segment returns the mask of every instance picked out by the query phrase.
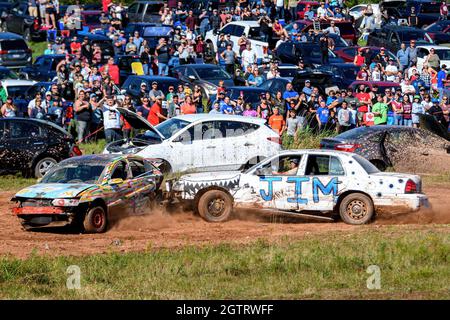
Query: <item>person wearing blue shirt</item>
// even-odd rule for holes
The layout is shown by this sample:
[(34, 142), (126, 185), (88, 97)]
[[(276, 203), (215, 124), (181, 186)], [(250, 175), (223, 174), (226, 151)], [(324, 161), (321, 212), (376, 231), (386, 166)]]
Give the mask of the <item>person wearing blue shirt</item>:
[(305, 93), (309, 101), (309, 99), (312, 93), (312, 89), (313, 90), (311, 86), (310, 80), (305, 80), (305, 85), (302, 90), (303, 93)]
[(220, 107), (220, 109), (221, 113), (226, 114), (234, 114), (234, 110), (232, 105), (231, 104), (230, 99), (229, 97), (225, 97), (223, 103)]
[(288, 111), (290, 108), (290, 103), (291, 101), (295, 101), (296, 102), (299, 98), (299, 93), (294, 90), (293, 89), (292, 83), (288, 83), (286, 86), (286, 90), (283, 94), (283, 98), (286, 102), (286, 107)]
[(447, 82), (446, 78), (447, 78), (446, 66), (447, 67), (444, 63), (441, 67), (441, 70), (438, 72), (437, 77), (437, 88), (439, 92), (439, 101), (442, 101), (443, 96), (444, 92), (444, 87), (446, 82)]
[(325, 101), (321, 101), (316, 113), (316, 118), (319, 125), (319, 129), (320, 131), (324, 130), (328, 122), (329, 118), (330, 112), (327, 106), (326, 105)]
[(396, 56), (400, 63), (400, 66), (402, 71), (406, 69), (408, 67), (409, 63), (409, 56), (405, 43), (402, 43), (401, 46), (400, 51), (399, 49), (396, 55)]

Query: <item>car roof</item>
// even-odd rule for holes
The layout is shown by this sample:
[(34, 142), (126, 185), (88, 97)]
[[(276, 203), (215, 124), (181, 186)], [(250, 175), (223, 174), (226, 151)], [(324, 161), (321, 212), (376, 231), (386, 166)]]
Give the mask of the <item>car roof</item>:
[(389, 25), (386, 25), (382, 28), (390, 29), (391, 30), (395, 30), (401, 32), (409, 32), (413, 31), (417, 32), (418, 31), (423, 32), (425, 33), (426, 31), (422, 29), (408, 26)]
[(127, 77), (130, 78), (136, 78), (149, 81), (178, 81), (178, 79), (172, 77), (166, 76), (151, 76), (143, 75), (137, 76), (139, 75), (134, 75), (132, 76)]
[(60, 164), (83, 163), (87, 163), (98, 162), (104, 164), (123, 158), (127, 158), (122, 155), (114, 154), (92, 154), (88, 155), (84, 155), (70, 158), (64, 160), (60, 162)]
[(70, 136), (70, 135), (66, 130), (54, 123), (53, 122), (40, 119), (32, 118), (16, 117), (12, 117), (10, 118), (0, 118), (0, 121), (12, 121), (16, 120), (33, 122), (41, 124), (50, 126), (67, 135)]
[(192, 122), (208, 120), (214, 121), (219, 120), (226, 120), (244, 122), (249, 123), (260, 124), (260, 125), (265, 123), (264, 119), (252, 117), (245, 117), (237, 115), (216, 114), (201, 113), (197, 114), (190, 114), (182, 115), (174, 117), (174, 119), (178, 119), (192, 123)]
[(219, 68), (221, 67), (215, 64), (203, 63), (198, 63), (196, 64), (190, 64), (177, 66), (176, 68), (183, 67), (201, 68)]
[(288, 149), (279, 152), (278, 155), (283, 155), (295, 153), (300, 154), (315, 154), (334, 155), (339, 155), (348, 157), (353, 155), (353, 153), (346, 152), (326, 149)]
[(244, 26), (254, 27), (258, 27), (260, 26), (258, 22), (259, 21), (252, 20), (248, 20), (250, 21), (233, 21), (227, 24), (228, 26), (228, 24)]
[(432, 48), (436, 50), (450, 50), (450, 48), (445, 46), (433, 45), (418, 45), (417, 48), (423, 48), (427, 49)]
[(231, 89), (235, 90), (250, 91), (258, 91), (265, 92), (266, 90), (256, 87), (238, 86), (231, 86), (225, 89), (227, 90), (227, 91)]
[(22, 39), (23, 41), (23, 37), (17, 34), (16, 34), (9, 32), (1, 32), (0, 35), (0, 41), (5, 40), (11, 40)]
[(26, 85), (30, 85), (30, 86), (35, 84), (37, 82), (33, 80), (24, 80), (8, 79), (4, 79), (6, 80), (2, 80), (2, 85), (11, 86), (17, 86)]
[(360, 80), (356, 80), (352, 82), (351, 85), (356, 84), (363, 84), (367, 85), (372, 84), (370, 85), (385, 86), (400, 86), (399, 83), (386, 81), (370, 81)]

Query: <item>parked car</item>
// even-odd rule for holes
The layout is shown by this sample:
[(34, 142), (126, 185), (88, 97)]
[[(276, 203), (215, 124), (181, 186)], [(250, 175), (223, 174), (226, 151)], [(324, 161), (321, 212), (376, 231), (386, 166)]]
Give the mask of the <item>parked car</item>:
[[(235, 86), (226, 88), (226, 95), (230, 97), (231, 100), (236, 100), (240, 97), (242, 97), (245, 103), (248, 103), (252, 105), (253, 109), (256, 109), (257, 105), (261, 102), (260, 95), (268, 91), (260, 87), (240, 86)], [(215, 100), (211, 98), (212, 102)], [(274, 94), (271, 95), (274, 96)]]
[[(77, 37), (77, 42), (82, 43), (84, 38), (87, 37), (91, 45), (95, 45), (95, 44), (99, 45), (102, 51), (102, 55), (104, 59), (104, 63), (109, 57), (113, 57), (115, 55), (113, 46), (112, 41), (110, 38), (104, 35), (91, 33), (89, 32), (78, 32)], [(71, 39), (70, 38), (66, 38), (65, 40), (66, 44), (66, 48), (70, 48), (70, 43)]]
[(410, 40), (416, 40), (416, 45), (422, 45), (431, 44), (434, 42), (430, 37), (424, 30), (416, 28), (410, 27), (390, 25), (387, 25), (380, 29), (377, 29), (368, 35), (367, 46), (385, 47), (392, 52), (395, 53), (400, 49), (401, 43), (405, 43), (408, 47)]
[(81, 228), (85, 233), (98, 233), (105, 232), (110, 221), (117, 218), (125, 212), (132, 214), (141, 214), (149, 209), (153, 199), (155, 198), (162, 180), (162, 173), (149, 161), (137, 156), (95, 155), (86, 155), (65, 160), (51, 168), (39, 183), (21, 190), (12, 199), (17, 205), (11, 210), (20, 220), (25, 229), (36, 227), (74, 225)]
[(21, 76), (25, 76), (24, 74), (20, 73), (19, 74), (12, 70), (7, 68), (7, 67), (0, 66), (0, 81), (6, 79), (12, 79), (16, 80), (20, 78)]
[(417, 15), (418, 21), (418, 27), (421, 28), (425, 26), (429, 25), (439, 20), (440, 16), (440, 7), (441, 3), (433, 0), (406, 0), (400, 7), (401, 17), (399, 18), (407, 19), (411, 11), (411, 7), (415, 7), (415, 11)]
[(24, 118), (0, 118), (0, 170), (7, 171), (17, 171), (21, 172), (26, 176), (33, 176), (40, 179), (48, 170), (52, 166), (62, 160), (77, 155), (81, 155), (81, 152), (70, 134), (60, 127), (50, 122), (41, 120)]
[(260, 27), (258, 21), (234, 21), (229, 23), (222, 27), (218, 33), (214, 33), (214, 30), (211, 30), (206, 33), (205, 40), (206, 43), (212, 43), (215, 51), (217, 51), (217, 42), (220, 33), (232, 35), (230, 37), (234, 44), (233, 49), (239, 57), (240, 56), (240, 52), (238, 44), (238, 39), (244, 34), (251, 43), (251, 50), (255, 53), (256, 57), (261, 58), (267, 57), (269, 45), (268, 42), (261, 41), (260, 31)]
[(28, 105), (31, 100), (35, 99), (37, 93), (40, 93), (42, 97), (45, 97), (45, 93), (50, 90), (53, 83), (51, 82), (38, 82), (29, 87), (28, 87), (24, 93), (15, 97), (14, 102), (14, 104), (22, 115), (27, 115), (28, 109)]
[(144, 32), (144, 29), (149, 26), (153, 27), (158, 25), (156, 23), (144, 22), (129, 22), (124, 29), (126, 39), (127, 38), (131, 36), (134, 36), (134, 32), (137, 31), (142, 36)]
[[(322, 62), (322, 56), (319, 44), (315, 43), (307, 42), (294, 42), (288, 41), (280, 44), (276, 50), (273, 53), (274, 58), (279, 60), (284, 63), (297, 64), (300, 58), (303, 60), (306, 66), (320, 65)], [(341, 58), (337, 57), (332, 50), (329, 49), (329, 63), (340, 63), (344, 62)]]
[[(335, 26), (339, 28), (340, 32), (340, 36), (344, 39), (350, 44), (356, 44), (358, 39), (357, 32), (354, 27), (352, 21), (335, 21)], [(293, 24), (295, 23), (298, 25), (300, 32), (307, 33), (310, 29), (314, 29), (313, 21), (307, 20), (298, 20), (290, 23), (285, 29), (289, 32), (293, 28)], [(320, 30), (324, 30), (330, 26), (330, 24), (328, 21), (324, 22), (321, 21), (319, 27)]]
[(439, 32), (448, 33), (450, 30), (450, 20), (439, 20), (423, 28), (431, 37), (433, 33), (441, 33)]
[(205, 98), (209, 98), (213, 95), (216, 95), (219, 81), (223, 80), (226, 87), (234, 86), (234, 82), (232, 76), (225, 71), (224, 69), (217, 65), (211, 64), (189, 64), (187, 65), (181, 65), (173, 69), (173, 75), (184, 83), (188, 83), (192, 85), (197, 85), (200, 87)]
[(161, 16), (159, 14), (160, 9), (164, 6), (164, 1), (137, 1), (130, 4), (127, 10), (128, 16), (130, 22), (143, 22), (160, 23)]
[[(5, 90), (7, 96), (11, 96), (13, 99), (13, 101), (24, 99), (26, 91), (32, 86), (36, 83), (36, 81), (28, 80), (19, 80), (7, 79), (1, 81), (1, 85)], [(19, 104), (16, 116), (21, 117), (26, 116), (27, 109), (20, 105)]]
[[(338, 49), (345, 48), (349, 46), (348, 42), (343, 38), (340, 36), (336, 34), (330, 34), (329, 32), (328, 37), (331, 38), (334, 42), (335, 46), (335, 50)], [(323, 34), (322, 32), (317, 32), (319, 33), (315, 34), (315, 40), (311, 42), (315, 43), (319, 43), (318, 42), (320, 38)], [(293, 27), (293, 22), (285, 27), (286, 31), (289, 32), (291, 31)], [(294, 41), (293, 39), (290, 40)]]
[(27, 41), (31, 40), (36, 41), (42, 41), (46, 39), (46, 31), (41, 29), (41, 25), (38, 18), (29, 15), (28, 7), (28, 3), (24, 1), (20, 1), (15, 3), (12, 7), (2, 12), (1, 19), (2, 20), (1, 27), (3, 32), (11, 32), (20, 35)]
[(147, 40), (148, 43), (151, 49), (150, 52), (153, 53), (158, 44), (159, 39), (161, 38), (165, 38), (167, 40), (167, 44), (171, 42), (173, 28), (169, 26), (146, 26), (140, 34), (141, 35), (143, 39)]
[(88, 31), (91, 32), (98, 29), (102, 29), (102, 26), (99, 19), (102, 12), (101, 10), (81, 10), (80, 15), (82, 26), (88, 28)]
[(11, 68), (21, 68), (31, 64), (32, 60), (32, 52), (25, 41), (22, 37), (13, 33), (7, 32), (0, 32), (0, 66)]
[[(363, 49), (364, 50), (368, 48), (370, 51), (370, 60), (373, 60), (380, 52), (381, 47), (366, 46), (362, 47), (356, 46), (349, 46), (351, 47), (341, 48), (334, 51), (335, 54), (346, 62), (350, 62), (352, 63), (354, 62), (354, 58), (357, 54), (359, 49)], [(385, 54), (390, 58), (394, 60), (395, 64), (398, 68), (399, 62), (395, 54), (392, 52), (386, 49)]]
[(122, 108), (118, 108), (125, 119), (136, 129), (147, 130), (144, 134), (140, 134), (130, 141), (123, 140), (110, 143), (104, 148), (104, 153), (113, 153), (136, 154), (145, 158), (159, 158), (164, 162), (160, 168), (164, 172), (180, 172), (190, 170), (204, 171), (209, 170), (227, 170), (248, 167), (256, 163), (261, 159), (277, 153), (281, 148), (281, 140), (278, 134), (265, 125), (265, 119), (227, 115), (194, 114), (178, 116), (167, 120), (153, 127), (146, 119), (131, 111)]
[(331, 70), (315, 69), (310, 69), (299, 71), (293, 79), (292, 84), (295, 91), (301, 92), (304, 86), (306, 80), (310, 80), (311, 86), (313, 87), (317, 87), (321, 94), (327, 94), (330, 89), (336, 89), (336, 87), (340, 89), (345, 88), (345, 84), (340, 77), (336, 77)]
[(191, 204), (204, 220), (211, 222), (222, 222), (231, 218), (234, 209), (255, 209), (258, 213), (267, 212), (308, 218), (315, 217), (319, 219), (332, 221), (339, 217), (347, 224), (360, 225), (371, 222), (380, 209), (401, 208), (404, 212), (414, 211), (430, 206), (427, 197), (422, 193), (420, 176), (400, 173), (382, 173), (368, 161), (356, 154), (326, 150), (286, 150), (263, 161), (244, 172), (235, 171), (198, 173), (184, 175), (168, 184), (173, 196), (186, 205)]
[(292, 81), (292, 80), (293, 79), (280, 77), (281, 78), (275, 78), (269, 79), (263, 82), (258, 88), (260, 88), (271, 93), (272, 95), (276, 95), (277, 92), (280, 91), (284, 93), (286, 89), (286, 85)]
[(383, 171), (388, 167), (397, 165), (395, 161), (400, 153), (413, 143), (418, 151), (427, 148), (431, 145), (444, 151), (450, 148), (450, 142), (442, 138), (427, 130), (403, 126), (372, 126), (368, 127), (359, 127), (345, 132), (333, 137), (322, 139), (320, 145), (321, 149), (330, 149), (356, 153), (368, 160), (379, 169)]
[(421, 45), (422, 46), (417, 46), (418, 51), (417, 54), (417, 66), (418, 70), (422, 70), (426, 57), (429, 53), (430, 49), (433, 48), (435, 52), (438, 56), (439, 57), (441, 66), (445, 64), (448, 67), (450, 67), (450, 49), (449, 47), (441, 46), (429, 45), (425, 46)]
[(339, 83), (343, 88), (347, 88), (356, 78), (357, 74), (360, 70), (360, 67), (356, 66), (351, 63), (335, 63), (327, 65), (322, 65), (317, 69), (320, 70), (331, 72), (336, 80), (336, 83)]
[(372, 90), (374, 86), (378, 87), (377, 93), (379, 93), (384, 94), (384, 93), (386, 89), (395, 90), (401, 86), (398, 83), (386, 81), (370, 81), (356, 80), (350, 84), (348, 88), (352, 88), (355, 93), (357, 91), (356, 90), (359, 86), (363, 85), (366, 87), (368, 87)]
[(131, 97), (135, 99), (139, 99), (141, 84), (144, 83), (147, 85), (148, 90), (150, 90), (152, 82), (155, 81), (158, 83), (158, 89), (164, 92), (168, 92), (168, 87), (172, 85), (176, 88), (181, 82), (177, 79), (172, 77), (156, 76), (144, 76), (130, 75), (125, 81), (122, 86), (122, 92), (127, 94), (131, 96)]
[[(280, 63), (279, 62), (278, 67), (279, 76), (283, 78), (287, 78), (292, 79), (295, 75), (298, 72), (299, 68), (298, 66), (294, 64), (284, 63)], [(263, 70), (263, 74), (266, 78), (269, 70), (270, 69), (267, 69)]]
[(22, 72), (27, 75), (29, 79), (32, 79), (38, 81), (51, 81), (57, 76), (56, 69), (57, 65), (66, 58), (64, 54), (49, 54), (47, 55), (42, 55), (37, 57), (32, 65), (22, 69)]
[[(363, 12), (367, 9), (368, 4), (359, 4), (352, 7), (348, 10), (349, 15), (350, 15), (356, 20), (363, 16)], [(370, 4), (372, 9), (374, 18), (379, 21), (380, 21), (380, 19), (381, 13), (379, 4), (375, 3), (371, 4)]]

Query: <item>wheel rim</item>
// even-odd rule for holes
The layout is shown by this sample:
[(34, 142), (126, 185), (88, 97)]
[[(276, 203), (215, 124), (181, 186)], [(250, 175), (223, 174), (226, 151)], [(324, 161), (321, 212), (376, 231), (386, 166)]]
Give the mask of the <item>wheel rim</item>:
[(103, 210), (99, 209), (96, 209), (93, 214), (92, 217), (92, 223), (95, 228), (99, 228), (102, 227), (104, 219)]
[(46, 160), (40, 163), (38, 170), (41, 176), (44, 176), (48, 171), (55, 163), (54, 161), (50, 160)]
[(353, 219), (357, 220), (361, 220), (363, 218), (367, 215), (368, 211), (367, 205), (363, 201), (359, 200), (353, 200), (347, 205), (346, 209), (347, 215)]
[(209, 202), (208, 205), (208, 211), (211, 215), (215, 217), (219, 217), (222, 215), (226, 208), (225, 201), (223, 198), (217, 197)]

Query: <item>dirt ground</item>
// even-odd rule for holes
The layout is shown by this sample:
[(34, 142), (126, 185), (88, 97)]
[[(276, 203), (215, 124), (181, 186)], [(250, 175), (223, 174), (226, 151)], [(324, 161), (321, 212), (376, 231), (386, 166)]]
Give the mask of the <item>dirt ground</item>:
[(269, 217), (265, 218), (257, 217), (235, 219), (225, 223), (215, 224), (207, 223), (191, 212), (165, 213), (160, 210), (148, 215), (123, 218), (104, 234), (95, 235), (72, 233), (68, 233), (67, 230), (55, 228), (29, 232), (23, 231), (17, 218), (11, 215), (10, 208), (14, 205), (9, 201), (13, 193), (2, 192), (0, 196), (0, 255), (10, 255), (21, 258), (25, 258), (33, 252), (52, 256), (61, 255), (83, 255), (115, 251), (120, 252), (126, 252), (165, 247), (173, 248), (189, 245), (201, 245), (221, 243), (247, 243), (261, 239), (276, 241), (284, 237), (297, 238), (305, 238), (311, 235), (332, 232), (342, 232), (350, 235), (356, 232), (369, 232), (374, 229), (381, 228), (388, 228), (388, 225), (404, 225), (399, 228), (412, 229), (423, 229), (426, 224), (429, 228), (442, 227), (450, 230), (448, 226), (433, 226), (429, 224), (450, 224), (450, 182), (444, 186), (425, 186), (424, 191), (428, 196), (433, 207), (432, 211), (406, 214), (392, 218), (377, 219), (374, 223), (364, 226), (353, 226), (338, 222), (314, 222), (297, 219), (288, 221), (282, 218)]

